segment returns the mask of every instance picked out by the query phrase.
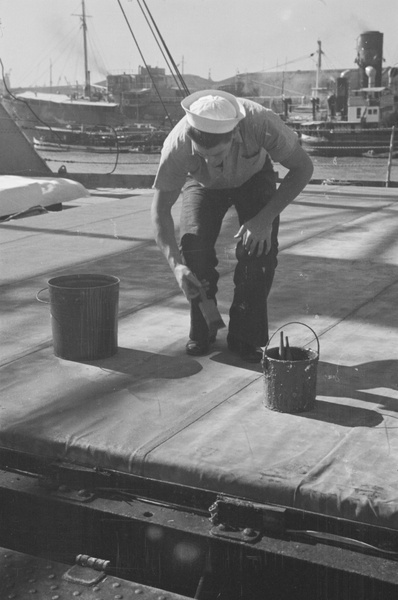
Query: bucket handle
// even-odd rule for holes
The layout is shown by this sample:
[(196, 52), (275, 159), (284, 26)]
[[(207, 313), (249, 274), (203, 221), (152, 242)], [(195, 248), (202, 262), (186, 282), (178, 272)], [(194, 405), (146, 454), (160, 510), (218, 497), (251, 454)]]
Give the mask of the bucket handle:
[(47, 304), (50, 304), (50, 301), (48, 301), (44, 300), (39, 297), (40, 293), (41, 293), (47, 290), (48, 292), (48, 288), (46, 287), (44, 288), (43, 288), (36, 293), (36, 298), (39, 302)]
[(272, 335), (268, 341), (265, 347), (264, 352), (266, 351), (271, 341), (276, 334), (277, 333), (285, 327), (289, 325), (296, 324), (301, 325), (308, 328), (313, 334), (316, 340), (317, 344), (317, 352), (319, 357), (320, 351), (320, 344), (319, 339), (316, 333), (311, 327), (306, 324), (301, 322), (293, 321), (294, 322), (289, 322), (279, 327)]

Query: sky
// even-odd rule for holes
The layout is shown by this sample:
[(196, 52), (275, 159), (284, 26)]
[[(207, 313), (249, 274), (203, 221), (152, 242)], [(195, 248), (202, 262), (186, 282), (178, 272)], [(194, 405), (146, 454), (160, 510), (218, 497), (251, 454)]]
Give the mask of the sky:
[[(355, 68), (356, 46), (358, 36), (365, 31), (381, 31), (384, 35), (384, 66), (398, 65), (398, 0), (277, 0), (144, 0), (175, 62), (183, 74), (194, 74), (217, 82), (239, 73), (282, 70), (311, 70), (316, 68), (318, 40), (322, 43), (322, 67), (326, 69)], [(0, 56), (5, 71), (10, 77), (11, 88), (32, 86), (73, 84), (84, 82), (83, 39), (81, 22), (82, 0), (0, 0)], [(169, 69), (142, 13), (143, 0), (85, 0), (89, 62), (92, 84), (105, 79), (107, 73), (137, 72), (139, 66), (150, 65)]]

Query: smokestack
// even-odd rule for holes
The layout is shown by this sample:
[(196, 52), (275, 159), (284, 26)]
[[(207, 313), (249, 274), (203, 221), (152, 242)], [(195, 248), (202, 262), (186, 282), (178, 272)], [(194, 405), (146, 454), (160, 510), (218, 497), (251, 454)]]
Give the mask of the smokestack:
[(381, 86), (383, 53), (383, 34), (376, 31), (369, 31), (360, 35), (357, 42), (357, 56), (356, 61), (360, 70), (360, 87), (369, 87), (369, 77), (366, 72), (366, 67), (373, 67), (375, 71), (374, 81), (373, 85), (377, 87)]

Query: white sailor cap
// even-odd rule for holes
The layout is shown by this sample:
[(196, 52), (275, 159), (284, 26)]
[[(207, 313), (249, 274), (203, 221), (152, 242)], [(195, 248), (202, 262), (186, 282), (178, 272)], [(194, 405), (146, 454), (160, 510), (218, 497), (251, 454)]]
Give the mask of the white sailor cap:
[(186, 114), (188, 123), (200, 131), (217, 134), (227, 133), (233, 130), (246, 114), (244, 107), (235, 96), (227, 92), (211, 89), (213, 90), (203, 90), (193, 93), (186, 98), (180, 103)]

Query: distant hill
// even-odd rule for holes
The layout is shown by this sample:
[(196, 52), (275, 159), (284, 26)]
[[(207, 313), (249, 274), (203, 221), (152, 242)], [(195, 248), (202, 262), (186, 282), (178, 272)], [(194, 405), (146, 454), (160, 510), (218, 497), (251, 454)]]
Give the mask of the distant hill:
[[(252, 98), (265, 107), (270, 108), (282, 116), (286, 116), (287, 107), (301, 109), (311, 107), (310, 99), (314, 94), (317, 74), (313, 71), (259, 72), (240, 74), (217, 82), (192, 74), (184, 74), (184, 81), (190, 92), (207, 89), (221, 89), (237, 96)], [(128, 122), (148, 122), (161, 127), (168, 127), (185, 115), (180, 103), (184, 92), (172, 76), (163, 72), (160, 77), (162, 86), (153, 87), (148, 79), (138, 88), (125, 88), (120, 90), (110, 88), (113, 100), (118, 106), (118, 117)], [(336, 93), (337, 81), (344, 71), (351, 89), (361, 88), (359, 68), (352, 69), (323, 70), (320, 75), (317, 93), (322, 107), (327, 109), (327, 99), (331, 93)], [(99, 117), (92, 109), (89, 115), (75, 114), (71, 108), (73, 114), (54, 115), (54, 106), (43, 105), (43, 115), (40, 120), (58, 123), (81, 122), (96, 124)], [(13, 89), (14, 94), (26, 91), (41, 93), (63, 94), (69, 97), (81, 97), (83, 93), (83, 86), (55, 86), (51, 87), (44, 87)], [(102, 99), (101, 88), (106, 88), (106, 81), (93, 84), (92, 88), (97, 100)], [(384, 68), (382, 76), (382, 85), (388, 86), (388, 68)], [(68, 102), (62, 108), (66, 110), (74, 106)], [(104, 118), (102, 113), (100, 124), (105, 124)], [(30, 113), (21, 118), (32, 118)], [(18, 103), (19, 111), (24, 104)], [(288, 99), (292, 102), (283, 102)]]
[[(314, 71), (299, 71), (273, 72), (257, 72), (240, 74), (222, 81), (218, 82), (217, 87), (243, 96), (262, 96), (269, 97), (285, 95), (286, 96), (312, 96), (312, 90), (315, 86), (316, 75)], [(326, 70), (322, 71), (318, 87), (325, 88), (331, 92), (335, 90), (335, 84), (337, 79), (341, 74), (343, 69), (337, 70)], [(359, 80), (356, 68), (350, 71), (351, 85), (357, 86)]]
[[(190, 92), (206, 89), (223, 89), (237, 95), (257, 97), (261, 96), (270, 97), (283, 95), (293, 97), (312, 95), (312, 90), (315, 86), (315, 71), (285, 71), (240, 73), (220, 81), (215, 81), (192, 74), (184, 74), (184, 80)], [(319, 86), (331, 92), (335, 90), (335, 82), (341, 75), (343, 71), (347, 72), (351, 88), (359, 88), (359, 70), (354, 66), (352, 69), (323, 70), (320, 77)], [(73, 93), (83, 93), (83, 85), (77, 86), (59, 86), (47, 87), (23, 88), (13, 89), (14, 93), (31, 90), (38, 92), (48, 92), (65, 94), (69, 95)], [(167, 85), (172, 89), (176, 89), (177, 85), (172, 75), (166, 75)], [(387, 68), (385, 68), (383, 74), (383, 86), (388, 84)], [(106, 87), (106, 81), (95, 82), (94, 86)]]

